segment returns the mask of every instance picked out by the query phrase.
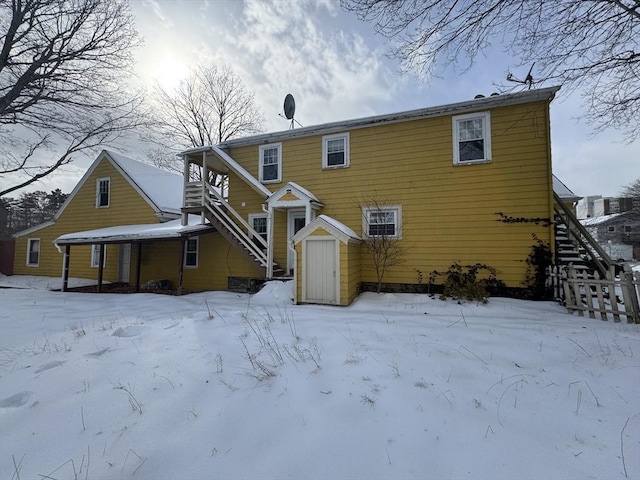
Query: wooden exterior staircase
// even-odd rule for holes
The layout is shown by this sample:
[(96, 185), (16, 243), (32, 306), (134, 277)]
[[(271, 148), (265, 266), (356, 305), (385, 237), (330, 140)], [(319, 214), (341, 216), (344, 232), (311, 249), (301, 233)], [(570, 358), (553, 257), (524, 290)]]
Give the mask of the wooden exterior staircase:
[(554, 199), (556, 250), (556, 265), (573, 265), (574, 269), (591, 273), (597, 271), (604, 278), (615, 270), (617, 263), (611, 259), (599, 243), (595, 240), (578, 220), (570, 209), (563, 203), (558, 195), (554, 192)]
[[(185, 185), (183, 213), (203, 215), (218, 231), (223, 237), (263, 272), (264, 276), (268, 277), (267, 241), (242, 218), (212, 185), (205, 181), (190, 182)], [(273, 267), (273, 278), (284, 277), (286, 272), (274, 262)]]

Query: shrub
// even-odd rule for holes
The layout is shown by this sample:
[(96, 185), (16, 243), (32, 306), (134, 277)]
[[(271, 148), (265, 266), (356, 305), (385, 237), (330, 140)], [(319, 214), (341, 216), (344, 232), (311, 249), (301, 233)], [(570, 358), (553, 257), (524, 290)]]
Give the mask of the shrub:
[[(444, 277), (443, 288), (441, 298), (451, 298), (461, 301), (465, 300), (486, 303), (491, 292), (505, 288), (505, 283), (498, 279), (496, 269), (487, 265), (479, 263), (471, 265), (461, 265), (457, 262), (450, 266), (446, 272), (439, 272), (434, 270), (430, 274), (430, 283), (433, 284), (438, 277)], [(485, 274), (485, 278), (478, 279), (478, 274)]]

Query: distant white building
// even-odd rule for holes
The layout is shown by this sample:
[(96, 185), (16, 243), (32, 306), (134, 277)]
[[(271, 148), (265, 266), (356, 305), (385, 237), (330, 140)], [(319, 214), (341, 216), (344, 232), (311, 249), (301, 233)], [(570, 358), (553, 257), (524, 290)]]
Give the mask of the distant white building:
[(601, 217), (614, 214), (632, 211), (634, 207), (634, 199), (628, 198), (602, 197), (600, 194), (595, 196), (588, 196), (579, 201), (576, 208), (576, 214), (578, 219)]

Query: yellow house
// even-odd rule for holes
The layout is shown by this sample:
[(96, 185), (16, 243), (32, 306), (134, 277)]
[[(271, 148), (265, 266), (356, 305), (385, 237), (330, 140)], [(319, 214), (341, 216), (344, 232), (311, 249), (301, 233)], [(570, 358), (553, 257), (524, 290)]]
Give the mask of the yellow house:
[[(263, 277), (296, 276), (296, 301), (347, 305), (353, 300), (358, 289), (371, 289), (377, 280), (375, 266), (363, 245), (371, 238), (387, 236), (403, 248), (402, 260), (386, 271), (383, 280), (384, 289), (406, 291), (426, 281), (430, 271), (445, 271), (451, 264), (485, 264), (497, 269), (498, 278), (514, 289), (522, 286), (527, 266), (525, 262), (533, 243), (532, 234), (553, 247), (553, 197), (550, 136), (549, 105), (558, 87), (474, 99), (466, 102), (247, 137), (185, 151), (185, 205), (183, 217), (196, 212), (243, 247), (249, 258), (264, 271)], [(223, 197), (202, 178), (203, 170), (228, 177), (228, 189)], [(325, 298), (307, 297), (321, 277), (336, 283), (325, 288)], [(296, 238), (296, 233), (322, 216), (336, 228), (331, 232), (320, 224)], [(536, 223), (508, 221), (517, 218), (547, 219)], [(355, 233), (357, 238), (347, 237), (337, 223)], [(325, 237), (327, 241), (311, 243), (314, 236)], [(327, 265), (335, 265), (335, 272), (323, 271)]]
[[(165, 278), (167, 273), (174, 273), (178, 268), (168, 268), (167, 262), (157, 261), (167, 252), (179, 251), (181, 246), (177, 238), (191, 238), (194, 234), (213, 230), (205, 225), (183, 227), (179, 219), (183, 195), (181, 176), (144, 164), (112, 151), (105, 150), (100, 153), (52, 220), (15, 234), (14, 274), (28, 275), (59, 276), (65, 274), (82, 278), (98, 278), (102, 281), (128, 283), (135, 277), (138, 283), (157, 278)], [(74, 245), (73, 257), (69, 248)]]
[[(446, 271), (451, 264), (485, 264), (497, 269), (497, 277), (511, 288), (522, 288), (533, 235), (553, 248), (554, 233), (549, 221), (533, 223), (507, 221), (519, 218), (552, 219), (554, 215), (550, 135), (549, 105), (559, 88), (555, 87), (480, 98), (458, 103), (234, 139), (218, 145), (190, 149), (182, 153), (184, 172), (180, 185), (171, 192), (180, 196), (177, 208), (159, 215), (142, 196), (126, 201), (122, 207), (113, 204), (111, 217), (95, 206), (99, 193), (98, 179), (107, 173), (88, 172), (52, 224), (37, 231), (22, 232), (16, 251), (16, 266), (32, 253), (27, 240), (41, 235), (41, 263), (50, 256), (57, 259), (42, 274), (59, 275), (64, 262), (55, 250), (88, 243), (95, 245), (72, 248), (70, 274), (76, 276), (91, 275), (91, 263), (100, 265), (99, 245), (106, 245), (105, 280), (123, 280), (113, 250), (119, 245), (143, 245), (142, 253), (131, 252), (131, 262), (141, 262), (134, 270), (141, 281), (166, 279), (181, 289), (251, 289), (255, 284), (270, 278), (294, 278), (296, 302), (349, 305), (360, 291), (374, 288), (378, 280), (375, 264), (365, 244), (380, 237), (401, 247), (403, 257), (385, 272), (381, 281), (385, 290), (420, 291), (431, 271)], [(141, 233), (143, 225), (174, 218), (179, 211), (181, 221), (174, 221), (164, 237)], [(99, 229), (127, 224), (140, 226), (132, 231)], [(34, 266), (23, 265), (18, 273), (34, 273)], [(86, 265), (76, 266), (73, 258), (81, 256)], [(223, 176), (224, 189), (213, 186)], [(112, 191), (113, 202), (121, 194)]]

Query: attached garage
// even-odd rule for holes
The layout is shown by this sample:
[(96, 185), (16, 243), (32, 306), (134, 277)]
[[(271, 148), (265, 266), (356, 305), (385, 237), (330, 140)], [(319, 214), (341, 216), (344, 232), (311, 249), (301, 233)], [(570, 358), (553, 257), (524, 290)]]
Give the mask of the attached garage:
[(321, 214), (312, 222), (299, 231), (292, 240), (295, 249), (296, 259), (295, 279), (296, 285), (296, 302), (348, 306), (358, 295), (360, 276), (360, 247), (361, 239), (353, 230), (334, 219)]

